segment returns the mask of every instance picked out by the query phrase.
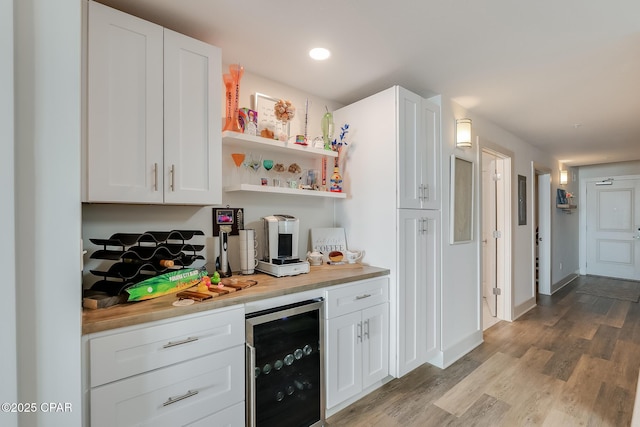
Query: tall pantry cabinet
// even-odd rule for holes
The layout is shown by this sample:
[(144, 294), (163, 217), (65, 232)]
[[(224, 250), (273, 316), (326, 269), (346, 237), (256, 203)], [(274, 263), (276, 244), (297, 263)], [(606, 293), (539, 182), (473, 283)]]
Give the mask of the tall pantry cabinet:
[(221, 203), (221, 52), (218, 48), (95, 2), (88, 1), (87, 85), (87, 136), (83, 154), (84, 180), (83, 201), (90, 202), (192, 204), (205, 205)]
[(399, 86), (395, 86), (335, 111), (334, 120), (337, 127), (349, 124), (345, 168), (342, 172), (345, 191), (349, 197), (336, 203), (336, 224), (346, 230), (348, 247), (366, 250), (365, 262), (390, 269), (390, 343), (397, 343), (391, 350), (390, 367), (392, 375), (400, 377), (436, 356), (440, 346), (440, 225), (441, 193), (440, 170), (440, 111), (439, 98), (425, 99)]

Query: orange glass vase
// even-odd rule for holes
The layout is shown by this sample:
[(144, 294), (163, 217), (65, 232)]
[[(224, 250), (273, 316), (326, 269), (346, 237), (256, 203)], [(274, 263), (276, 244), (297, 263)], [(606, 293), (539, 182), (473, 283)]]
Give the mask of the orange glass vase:
[(243, 67), (238, 64), (233, 64), (229, 66), (230, 73), (223, 75), (223, 80), (225, 85), (226, 93), (225, 101), (226, 105), (226, 116), (225, 125), (222, 131), (228, 131), (243, 132), (243, 130), (240, 126), (238, 118), (239, 118), (239, 83), (244, 71)]

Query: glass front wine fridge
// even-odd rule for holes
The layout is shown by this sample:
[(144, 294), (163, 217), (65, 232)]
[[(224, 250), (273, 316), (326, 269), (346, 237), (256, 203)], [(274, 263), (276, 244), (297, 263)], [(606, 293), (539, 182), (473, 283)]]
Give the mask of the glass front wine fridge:
[(303, 427), (324, 425), (323, 334), (322, 316), (323, 300), (319, 298), (246, 315), (247, 360), (247, 425), (261, 427)]

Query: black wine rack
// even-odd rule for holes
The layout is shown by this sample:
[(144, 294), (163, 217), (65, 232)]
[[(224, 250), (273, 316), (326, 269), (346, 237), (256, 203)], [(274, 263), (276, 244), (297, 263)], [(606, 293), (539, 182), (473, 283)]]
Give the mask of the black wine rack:
[[(91, 254), (90, 258), (111, 261), (115, 261), (105, 270), (89, 270), (92, 274), (101, 278), (91, 286), (91, 290), (103, 292), (114, 296), (122, 293), (129, 287), (149, 278), (171, 271), (188, 267), (198, 260), (206, 260), (199, 252), (204, 249), (204, 245), (188, 243), (194, 236), (204, 236), (204, 232), (197, 230), (173, 230), (168, 232), (162, 231), (149, 231), (142, 233), (117, 233), (106, 239), (89, 239), (92, 243), (102, 247)], [(166, 266), (167, 261), (171, 261), (172, 266)]]

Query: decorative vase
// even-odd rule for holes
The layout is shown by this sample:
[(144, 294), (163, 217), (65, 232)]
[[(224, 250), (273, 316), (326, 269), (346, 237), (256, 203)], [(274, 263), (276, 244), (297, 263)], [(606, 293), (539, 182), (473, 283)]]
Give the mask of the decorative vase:
[(330, 188), (329, 188), (331, 192), (342, 192), (342, 177), (340, 173), (337, 163), (334, 167), (333, 173), (330, 178)]
[(238, 64), (233, 64), (229, 66), (230, 72), (229, 74), (224, 74), (223, 79), (226, 91), (226, 116), (225, 125), (222, 131), (227, 131), (242, 132), (239, 122), (239, 83), (244, 71), (243, 67)]
[(276, 123), (276, 130), (274, 134), (274, 138), (284, 142), (288, 141), (288, 122), (279, 120), (277, 120)]

